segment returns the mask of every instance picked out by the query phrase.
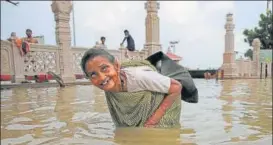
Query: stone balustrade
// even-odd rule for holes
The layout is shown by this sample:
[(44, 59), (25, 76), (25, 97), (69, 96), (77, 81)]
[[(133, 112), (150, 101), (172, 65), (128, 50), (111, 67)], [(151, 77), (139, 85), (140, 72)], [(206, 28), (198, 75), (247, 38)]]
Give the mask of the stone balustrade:
[(87, 49), (88, 49), (90, 48), (77, 47), (73, 47), (71, 48), (73, 59), (73, 63), (74, 61), (73, 66), (73, 70), (75, 74), (83, 74), (82, 70), (80, 65), (81, 59), (84, 53)]
[[(1, 40), (1, 76), (6, 75), (11, 76), (13, 82), (20, 82), (25, 80), (25, 76), (32, 76), (41, 74), (45, 74), (49, 71), (51, 71), (59, 75), (60, 75), (60, 50), (59, 46), (52, 45), (48, 45), (30, 44), (30, 52), (26, 55), (22, 57), (19, 50), (14, 43), (5, 40)], [(80, 64), (81, 59), (85, 51), (90, 48), (84, 47), (72, 47), (70, 50), (72, 55), (73, 63), (73, 70), (72, 70), (75, 75), (83, 75)], [(125, 48), (121, 48), (116, 50), (112, 49), (107, 50), (118, 59), (122, 61), (127, 59), (125, 57), (125, 52), (126, 52)], [(132, 53), (132, 59), (145, 59), (148, 55), (148, 53), (145, 49), (140, 51), (136, 51)]]
[(27, 55), (23, 57), (23, 62), (16, 62), (18, 63), (22, 63), (18, 66), (23, 67), (24, 75), (30, 76), (37, 75), (37, 73), (40, 73), (45, 74), (49, 71), (51, 71), (57, 74), (59, 74), (60, 70), (58, 47), (57, 46), (49, 45), (45, 45), (31, 44), (30, 47), (30, 51)]

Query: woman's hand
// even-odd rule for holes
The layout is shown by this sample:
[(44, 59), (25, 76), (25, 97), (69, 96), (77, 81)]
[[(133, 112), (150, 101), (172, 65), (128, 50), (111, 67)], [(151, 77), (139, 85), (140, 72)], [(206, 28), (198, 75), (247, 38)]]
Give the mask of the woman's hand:
[(165, 109), (164, 111), (162, 107), (159, 107), (152, 116), (148, 119), (144, 125), (144, 127), (155, 127), (158, 123), (162, 117), (165, 113)]
[(173, 103), (176, 99), (181, 93), (182, 86), (181, 86), (180, 82), (177, 81), (173, 79), (171, 79), (171, 83), (168, 94), (164, 99), (157, 110), (154, 113), (146, 122), (144, 125), (144, 127), (154, 127), (158, 124), (161, 119), (165, 114), (168, 108), (169, 109)]

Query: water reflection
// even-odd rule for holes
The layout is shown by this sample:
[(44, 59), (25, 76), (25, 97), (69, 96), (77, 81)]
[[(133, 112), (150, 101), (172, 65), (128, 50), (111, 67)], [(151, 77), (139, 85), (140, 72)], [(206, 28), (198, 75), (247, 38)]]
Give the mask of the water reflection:
[(180, 129), (152, 129), (132, 128), (120, 128), (115, 130), (114, 141), (116, 143), (120, 145), (149, 145), (153, 144), (158, 145), (180, 145)]
[[(67, 137), (73, 137), (73, 133), (75, 128), (74, 123), (71, 122), (74, 114), (74, 109), (75, 105), (74, 104), (70, 104), (75, 101), (76, 95), (76, 88), (70, 86), (69, 88), (63, 89), (60, 90), (58, 95), (57, 96), (57, 102), (54, 111), (56, 114), (56, 118), (58, 121), (60, 126), (59, 127), (55, 129), (55, 133), (57, 134), (62, 131), (63, 131), (61, 128), (65, 127), (66, 132), (62, 134), (62, 136)], [(60, 129), (62, 130), (59, 130)]]
[(181, 129), (155, 129), (133, 128), (123, 128), (115, 129), (105, 101), (104, 93), (100, 90), (91, 86), (70, 86), (62, 89), (58, 88), (36, 88), (28, 89), (18, 88), (10, 90), (1, 90), (1, 144), (59, 144), (94, 144), (107, 145), (118, 144), (122, 145), (169, 144), (175, 145), (182, 144), (196, 144), (200, 145), (207, 144), (226, 144), (235, 143), (244, 144), (244, 142), (253, 142), (257, 140), (268, 139), (261, 144), (271, 144), (272, 128), (272, 84), (270, 79), (266, 80), (228, 80), (215, 82), (215, 80), (200, 80), (194, 80), (199, 90), (200, 99), (198, 104), (191, 104), (183, 102), (182, 106), (181, 123)]
[(253, 141), (272, 135), (272, 91), (270, 90), (272, 87), (271, 80), (248, 80), (247, 82), (244, 80), (236, 80), (232, 81), (225, 81), (221, 82), (223, 87), (222, 93), (221, 94), (220, 99), (226, 102), (222, 105), (223, 119), (225, 122), (225, 128), (226, 133), (230, 138), (227, 142)]
[(219, 99), (224, 101), (226, 103), (223, 103), (222, 108), (222, 114), (224, 122), (225, 122), (224, 129), (226, 133), (230, 133), (232, 129), (233, 125), (232, 126), (233, 118), (232, 111), (233, 111), (235, 107), (233, 105), (234, 98), (233, 97), (230, 91), (231, 90), (235, 91), (236, 87), (235, 89), (235, 85), (234, 87), (235, 81), (224, 81), (220, 83), (222, 84), (222, 90)]

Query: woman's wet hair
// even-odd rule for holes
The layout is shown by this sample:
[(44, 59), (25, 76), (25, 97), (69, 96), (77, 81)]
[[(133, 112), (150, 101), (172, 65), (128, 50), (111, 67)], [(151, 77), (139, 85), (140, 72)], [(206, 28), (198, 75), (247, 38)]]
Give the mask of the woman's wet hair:
[(93, 48), (88, 50), (87, 50), (84, 54), (81, 60), (81, 67), (85, 75), (87, 76), (86, 67), (86, 63), (90, 60), (94, 59), (95, 57), (100, 56), (106, 58), (109, 62), (114, 64), (115, 60), (115, 57), (105, 50), (103, 49), (99, 49)]

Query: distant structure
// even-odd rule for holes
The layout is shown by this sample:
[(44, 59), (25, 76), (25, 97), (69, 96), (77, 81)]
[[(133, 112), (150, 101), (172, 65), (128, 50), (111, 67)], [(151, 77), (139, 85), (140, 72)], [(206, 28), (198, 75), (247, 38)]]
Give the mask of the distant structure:
[(233, 78), (237, 77), (237, 67), (235, 61), (234, 41), (234, 36), (233, 31), (235, 27), (235, 26), (233, 23), (233, 14), (229, 13), (226, 16), (226, 22), (225, 27), (226, 31), (225, 38), (225, 51), (223, 55), (223, 63), (221, 68), (224, 72), (224, 78)]
[(166, 54), (168, 57), (177, 63), (179, 63), (182, 59), (183, 58), (179, 56), (174, 54), (171, 49), (171, 47), (169, 47)]
[(220, 69), (220, 72), (221, 78), (227, 79), (240, 78), (263, 78), (272, 77), (273, 71), (272, 54), (272, 50), (260, 50), (261, 44), (260, 40), (257, 38), (254, 39), (252, 43), (253, 53), (253, 60), (248, 59), (250, 58), (245, 59), (242, 57), (235, 59), (236, 51), (234, 51), (234, 36), (233, 32), (234, 28), (232, 13), (228, 13), (226, 19), (225, 30), (226, 28), (225, 41), (225, 51), (223, 55), (223, 63)]
[(146, 20), (145, 18), (146, 32), (146, 42), (144, 45), (144, 49), (147, 49), (148, 51), (148, 55), (150, 55), (162, 50), (162, 48), (160, 42), (160, 32), (158, 12), (160, 4), (156, 1), (148, 0), (145, 4), (145, 8), (147, 11)]

